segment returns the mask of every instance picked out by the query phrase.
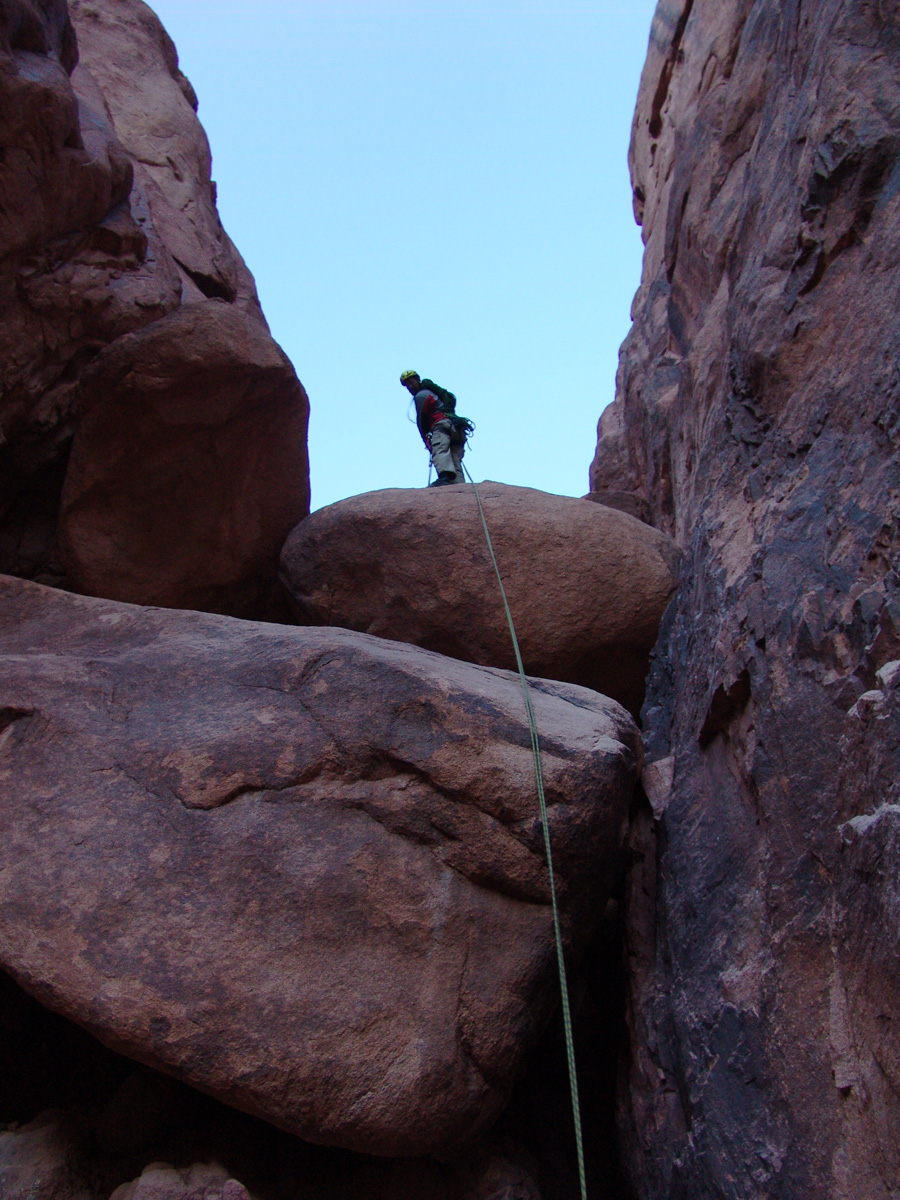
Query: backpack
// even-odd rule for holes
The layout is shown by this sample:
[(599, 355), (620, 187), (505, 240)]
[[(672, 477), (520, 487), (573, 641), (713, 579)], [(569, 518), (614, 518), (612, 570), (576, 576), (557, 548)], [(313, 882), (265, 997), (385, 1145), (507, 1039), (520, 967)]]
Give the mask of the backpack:
[(472, 420), (456, 415), (456, 395), (441, 387), (429, 379), (421, 379), (421, 386), (431, 391), (438, 397), (442, 410), (454, 429), (462, 432), (464, 436), (468, 436), (475, 432), (475, 426)]
[(454, 414), (456, 409), (456, 396), (451, 392), (439, 386), (431, 380), (426, 378), (421, 380), (421, 387), (426, 388), (434, 393), (438, 398), (441, 403), (442, 410), (449, 415)]

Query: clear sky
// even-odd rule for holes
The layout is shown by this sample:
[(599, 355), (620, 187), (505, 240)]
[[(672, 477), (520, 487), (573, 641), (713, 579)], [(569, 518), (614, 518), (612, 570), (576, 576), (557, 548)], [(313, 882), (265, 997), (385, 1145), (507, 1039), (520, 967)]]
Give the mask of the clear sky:
[(458, 394), (458, 410), (478, 425), (467, 459), (473, 475), (575, 496), (586, 492), (599, 414), (613, 398), (618, 348), (628, 330), (630, 304), (639, 280), (642, 245), (632, 214), (626, 159), (630, 126), (656, 0), (452, 0), (154, 0), (200, 99), (199, 114), (211, 141), (222, 222), (255, 275), (272, 333), (291, 358), (311, 398), (310, 447), (313, 509), (354, 493), (392, 486), (425, 486), (429, 459), (407, 417), (408, 396), (398, 383), (401, 369), (415, 369)]

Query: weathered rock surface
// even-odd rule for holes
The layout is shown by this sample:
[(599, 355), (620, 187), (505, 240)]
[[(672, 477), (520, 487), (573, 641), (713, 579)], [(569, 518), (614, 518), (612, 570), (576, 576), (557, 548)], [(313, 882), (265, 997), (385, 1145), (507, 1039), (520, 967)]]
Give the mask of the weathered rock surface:
[(900, 18), (895, 7), (856, 0), (808, 5), (751, 0), (666, 0), (658, 6), (636, 117), (631, 158), (635, 200), (647, 247), (633, 330), (625, 344), (616, 405), (604, 414), (591, 486), (638, 492), (686, 553), (684, 585), (664, 625), (644, 709), (658, 836), (648, 814), (630, 906), (632, 1065), (621, 1114), (636, 1191), (655, 1200), (895, 1197), (900, 1191), (900, 1022), (898, 1012), (896, 801), (900, 764), (900, 708), (895, 690), (877, 674), (900, 656), (900, 382), (896, 266), (900, 252)]
[(277, 571), (280, 549), (298, 514), (308, 507), (307, 482), (296, 461), (306, 439), (306, 401), (290, 363), (262, 326), (222, 300), (190, 304), (137, 333), (120, 338), (98, 356), (81, 379), (87, 410), (74, 441), (62, 498), (59, 539), (69, 579), (80, 592), (133, 602), (249, 615), (260, 610)]
[(215, 1164), (194, 1164), (188, 1168), (178, 1169), (166, 1163), (154, 1163), (146, 1167), (139, 1178), (130, 1183), (122, 1185), (113, 1192), (110, 1200), (251, 1200), (250, 1194), (240, 1182), (229, 1177), (228, 1172)]
[[(295, 528), (282, 553), (282, 578), (306, 622), (350, 628), (419, 645), (468, 661), (515, 670), (515, 657), (472, 486), (436, 489), (392, 489), (353, 497), (316, 512)], [(539, 676), (575, 682), (608, 694), (635, 711), (640, 705), (649, 656), (664, 611), (676, 585), (677, 553), (666, 537), (618, 511), (581, 500), (489, 482), (479, 489), (514, 618), (526, 671)]]
[(192, 87), (178, 67), (177, 51), (153, 10), (139, 0), (69, 0), (81, 56), (108, 107), (118, 140), (134, 163), (136, 183), (146, 201), (155, 231), (179, 272), (186, 302), (207, 297), (227, 300), (264, 324), (252, 276), (222, 227), (216, 207), (216, 190), (211, 178), (211, 153), (204, 129), (195, 115), (199, 103)]
[(0, 1131), (0, 1195), (5, 1200), (95, 1200), (95, 1196), (87, 1180), (82, 1158), (77, 1149), (77, 1134), (63, 1114), (47, 1112), (20, 1129)]
[[(245, 325), (235, 344), (255, 346), (266, 333), (251, 276), (219, 224), (206, 137), (195, 114), (196, 98), (178, 67), (174, 48), (155, 14), (140, 0), (72, 0), (73, 26), (62, 0), (33, 5), (17, 0), (0, 0), (0, 274), (0, 570), (54, 584), (66, 582), (56, 545), (59, 507), (72, 440), (97, 396), (81, 386), (87, 367), (103, 348), (185, 306), (223, 299)], [(282, 410), (291, 412), (281, 431), (281, 464), (293, 452), (282, 476), (270, 472), (268, 486), (296, 522), (308, 509), (308, 472), (305, 443), (306, 397), (292, 373), (286, 374)], [(178, 479), (169, 478), (169, 501), (186, 509), (196, 500), (195, 481), (215, 447), (187, 423), (188, 441), (178, 442), (179, 427), (171, 426), (171, 459), (182, 464)], [(136, 491), (153, 494), (153, 480), (138, 453), (131, 463), (131, 490), (123, 498), (115, 529), (127, 558), (145, 552), (147, 517), (135, 525), (129, 519)], [(188, 555), (187, 538), (198, 533), (198, 524), (161, 531), (176, 559)], [(202, 569), (203, 546), (219, 544), (221, 532), (209, 521), (192, 549), (194, 564)], [(233, 497), (233, 506), (253, 510), (259, 495), (255, 486)], [(275, 529), (266, 529), (258, 557), (268, 562)], [(96, 578), (104, 572), (103, 560), (77, 566)], [(244, 612), (245, 592), (239, 588), (230, 610)], [(182, 400), (187, 409), (197, 402), (186, 380)], [(172, 594), (166, 603), (189, 603), (191, 598)], [(95, 414), (93, 444), (103, 444)], [(249, 371), (256, 360), (253, 354), (241, 367)], [(171, 590), (172, 572), (159, 585)], [(206, 386), (218, 365), (211, 361)]]
[[(0, 814), (0, 964), (45, 1005), (82, 1025), (111, 1046), (311, 1140), (394, 1156), (448, 1150), (490, 1123), (502, 1108), (525, 1050), (552, 1004), (554, 970), (546, 874), (518, 679), (383, 640), (343, 631), (257, 625), (196, 613), (144, 610), (5, 579), (0, 587)], [(586, 938), (615, 874), (639, 752), (637, 731), (622, 707), (586, 689), (540, 680), (533, 684), (563, 910), (575, 944)]]
[[(52, 1185), (51, 1200), (109, 1200), (118, 1187), (135, 1184), (151, 1164), (222, 1164), (218, 1185), (237, 1180), (258, 1200), (420, 1200), (485, 1200), (483, 1187), (525, 1186), (533, 1160), (527, 1136), (509, 1138), (509, 1115), (505, 1114), (497, 1131), (464, 1150), (456, 1161), (380, 1158), (312, 1144), (218, 1102), (173, 1079), (111, 1051), (74, 1024), (42, 1007), (0, 972), (0, 1138), (0, 1194), (4, 1200), (28, 1200)], [(540, 1192), (531, 1184), (525, 1199), (559, 1200), (555, 1190)], [(552, 1180), (559, 1180), (558, 1164), (545, 1164)], [(542, 1038), (538, 1056), (546, 1052), (552, 1033)], [(541, 1130), (546, 1128), (545, 1108), (541, 1106)], [(167, 1181), (180, 1188), (184, 1181)]]

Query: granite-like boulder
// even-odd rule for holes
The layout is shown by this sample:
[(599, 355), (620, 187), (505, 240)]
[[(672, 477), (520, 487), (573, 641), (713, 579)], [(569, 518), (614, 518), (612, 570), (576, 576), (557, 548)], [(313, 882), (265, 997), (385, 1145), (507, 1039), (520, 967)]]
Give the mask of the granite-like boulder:
[[(7, 578), (0, 586), (0, 965), (42, 1003), (86, 1028), (112, 1047), (312, 1141), (397, 1157), (450, 1150), (491, 1123), (502, 1108), (530, 1043), (553, 1006), (556, 986), (548, 885), (524, 707), (518, 677), (385, 640), (336, 629), (302, 629), (94, 600)], [(574, 954), (589, 935), (617, 872), (640, 753), (637, 728), (617, 703), (575, 685), (533, 681), (562, 910)]]
[[(229, 438), (228, 429), (198, 437), (197, 426), (214, 418), (214, 404), (200, 417), (191, 389), (198, 385), (196, 362), (185, 362), (181, 402), (195, 414), (192, 434), (173, 425), (169, 459), (179, 463), (177, 480), (164, 468), (172, 504), (185, 503), (184, 537), (165, 516), (155, 536), (170, 543), (171, 562), (193, 555), (200, 585), (187, 598), (173, 586), (171, 571), (149, 580), (152, 545), (141, 576), (161, 603), (202, 603), (240, 613), (269, 611), (278, 546), (271, 546), (273, 510), (283, 507), (290, 517), (276, 541), (308, 510), (308, 472), (305, 453), (306, 397), (278, 348), (270, 344), (251, 275), (218, 220), (209, 144), (196, 114), (197, 98), (179, 67), (175, 48), (155, 13), (142, 0), (0, 1), (0, 404), (0, 571), (60, 586), (102, 587), (111, 595), (143, 600), (133, 563), (160, 499), (153, 475), (161, 466), (158, 454), (132, 453), (126, 493), (106, 492), (110, 521), (123, 547), (124, 576), (105, 586), (104, 563), (91, 560), (85, 537), (75, 539), (72, 579), (59, 553), (60, 509), (73, 439), (79, 443), (74, 470), (103, 478), (109, 461), (85, 465), (79, 433), (96, 399), (86, 379), (94, 361), (104, 349), (180, 310), (220, 301), (233, 309), (231, 358), (242, 380), (261, 362), (282, 361), (284, 418), (278, 439), (283, 449), (266, 468), (272, 495), (258, 512), (258, 486), (225, 465), (225, 480), (238, 487), (220, 517), (241, 527), (232, 533), (206, 525), (193, 485)], [(236, 570), (250, 570), (252, 558), (266, 574), (254, 580), (222, 576), (222, 540), (247, 547), (255, 532), (261, 539)], [(199, 383), (204, 392), (220, 386), (215, 374), (222, 364), (212, 357)], [(236, 415), (234, 388), (219, 406), (239, 423), (252, 421), (248, 412)], [(246, 394), (251, 405), (272, 386), (263, 376)], [(271, 435), (272, 406), (266, 404), (261, 441)], [(87, 442), (107, 448), (97, 431), (101, 405)], [(148, 502), (135, 529), (135, 492)], [(202, 534), (189, 548), (185, 537)]]
[(194, 608), (247, 616), (265, 605), (265, 588), (274, 582), (280, 548), (289, 530), (308, 507), (306, 440), (307, 401), (289, 361), (260, 323), (223, 301), (207, 300), (184, 307), (139, 332), (120, 338), (97, 358), (81, 381), (86, 411), (71, 451), (60, 516), (60, 544), (69, 580), (81, 592), (137, 603)]
[[(304, 622), (340, 626), (419, 645), (471, 662), (515, 669), (515, 656), (472, 485), (433, 489), (392, 489), (356, 496), (315, 512), (295, 528), (282, 551), (281, 576)], [(675, 589), (678, 553), (667, 537), (632, 517), (596, 503), (498, 483), (478, 486), (528, 673), (574, 682), (610, 695), (634, 711), (639, 710), (649, 658), (663, 613)]]

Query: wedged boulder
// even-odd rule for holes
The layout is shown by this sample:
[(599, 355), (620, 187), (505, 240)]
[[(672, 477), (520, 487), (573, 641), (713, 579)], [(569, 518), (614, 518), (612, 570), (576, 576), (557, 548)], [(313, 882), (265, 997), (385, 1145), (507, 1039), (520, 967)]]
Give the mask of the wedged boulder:
[[(416, 644), (468, 661), (514, 670), (515, 660), (499, 590), (487, 550), (473, 487), (461, 485), (437, 489), (391, 489), (353, 497), (315, 512), (292, 532), (282, 552), (281, 577), (298, 607), (301, 619), (313, 624), (335, 625)], [(479, 489), (517, 629), (526, 670), (535, 675), (582, 684), (615, 698), (635, 712), (640, 706), (649, 657), (664, 610), (676, 586), (677, 554), (668, 538), (631, 517), (595, 503), (497, 483), (485, 483)]]
[(121, 338), (100, 354), (80, 383), (85, 413), (73, 445), (60, 511), (60, 546), (69, 578), (79, 592), (137, 603), (194, 608), (243, 615), (259, 611), (266, 587), (274, 584), (280, 548), (289, 530), (308, 508), (307, 399), (289, 361), (260, 323), (224, 301), (206, 300), (181, 308), (147, 328)]
[[(0, 965), (46, 1006), (77, 1022), (112, 1047), (312, 1141), (396, 1156), (448, 1151), (490, 1124), (502, 1107), (527, 1047), (555, 1001), (555, 968), (545, 865), (522, 698), (517, 677), (349, 631), (254, 624), (201, 613), (144, 609), (80, 597), (5, 577), (0, 585)], [(587, 937), (616, 872), (640, 750), (636, 727), (619, 704), (585, 689), (538, 679), (533, 682), (563, 913), (574, 946)]]

